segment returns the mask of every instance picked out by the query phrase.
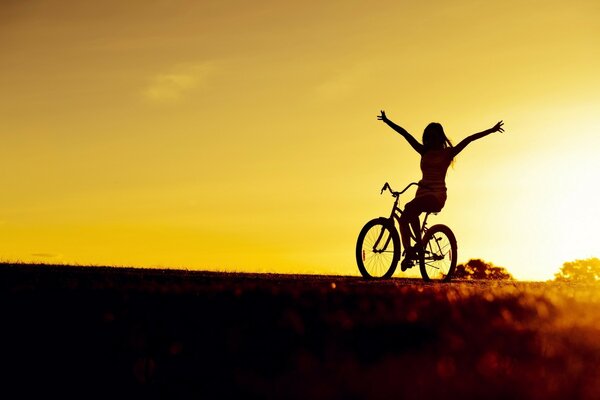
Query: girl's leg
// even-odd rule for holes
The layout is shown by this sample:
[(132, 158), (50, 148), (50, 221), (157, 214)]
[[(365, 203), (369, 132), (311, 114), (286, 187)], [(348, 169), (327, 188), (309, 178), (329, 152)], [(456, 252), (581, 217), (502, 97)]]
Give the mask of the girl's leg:
[[(421, 212), (418, 197), (406, 204), (400, 219), (400, 230), (402, 243), (407, 259), (413, 258), (411, 240), (411, 226), (414, 234), (416, 231), (418, 235), (420, 229), (419, 216)], [(415, 232), (415, 226), (417, 227)]]
[(410, 219), (407, 213), (406, 209), (405, 209), (400, 219), (399, 227), (400, 227), (401, 240), (403, 249), (406, 251), (411, 248), (410, 239)]
[(421, 236), (420, 233), (421, 228), (419, 219), (419, 215), (423, 212), (430, 212), (439, 210), (441, 208), (438, 200), (433, 196), (422, 196), (414, 199), (410, 202), (406, 204), (400, 219), (400, 229), (402, 244), (405, 250), (406, 254), (402, 264), (403, 270), (404, 270), (408, 267), (415, 255), (412, 249), (410, 240), (411, 234), (410, 230), (413, 230), (414, 236), (420, 245)]
[(416, 244), (420, 249), (421, 241), (421, 233), (420, 231), (421, 229), (419, 216), (417, 215), (416, 217), (412, 218), (409, 222), (416, 240)]
[[(416, 253), (412, 248), (410, 239), (411, 235), (411, 226), (419, 225), (419, 213), (414, 214), (416, 212), (407, 206), (407, 205), (400, 219), (400, 230), (402, 243), (405, 253), (405, 255), (401, 263), (401, 270), (405, 271), (413, 266), (413, 261), (416, 257)], [(416, 232), (420, 232), (418, 227)]]

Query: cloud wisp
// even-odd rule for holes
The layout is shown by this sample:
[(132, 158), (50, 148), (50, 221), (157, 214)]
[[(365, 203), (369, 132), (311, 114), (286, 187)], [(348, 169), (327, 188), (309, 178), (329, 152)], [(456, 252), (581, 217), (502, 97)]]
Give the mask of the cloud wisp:
[(206, 84), (214, 68), (211, 63), (206, 62), (204, 63), (189, 64), (172, 68), (169, 72), (156, 75), (150, 80), (150, 84), (146, 88), (143, 93), (144, 97), (148, 100), (154, 103), (173, 103), (181, 100), (190, 93), (200, 88)]
[(378, 74), (380, 69), (376, 64), (370, 63), (360, 63), (340, 70), (330, 76), (314, 88), (314, 92), (317, 98), (324, 101), (337, 101), (349, 98), (360, 93), (362, 89), (369, 86), (369, 82)]

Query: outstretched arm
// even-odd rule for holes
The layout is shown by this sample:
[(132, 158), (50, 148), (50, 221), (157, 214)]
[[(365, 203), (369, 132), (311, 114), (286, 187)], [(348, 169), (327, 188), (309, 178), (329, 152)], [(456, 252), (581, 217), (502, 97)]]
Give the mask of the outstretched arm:
[(464, 139), (457, 145), (453, 147), (453, 156), (455, 156), (461, 152), (467, 145), (473, 141), (484, 137), (492, 133), (497, 132), (504, 132), (503, 125), (503, 121), (500, 121), (490, 129), (471, 135)]
[(381, 114), (377, 118), (385, 123), (397, 132), (402, 135), (415, 150), (421, 155), (423, 151), (423, 145), (416, 140), (413, 136), (404, 129), (394, 123), (386, 117), (385, 111), (381, 110)]

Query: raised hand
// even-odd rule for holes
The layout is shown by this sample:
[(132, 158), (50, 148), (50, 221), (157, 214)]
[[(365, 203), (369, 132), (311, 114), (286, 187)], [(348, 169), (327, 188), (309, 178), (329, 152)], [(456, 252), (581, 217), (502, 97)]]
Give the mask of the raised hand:
[(503, 125), (503, 121), (500, 121), (489, 130), (492, 132), (504, 132)]
[(385, 113), (385, 111), (381, 110), (381, 115), (377, 116), (377, 119), (385, 122), (389, 120), (388, 119)]

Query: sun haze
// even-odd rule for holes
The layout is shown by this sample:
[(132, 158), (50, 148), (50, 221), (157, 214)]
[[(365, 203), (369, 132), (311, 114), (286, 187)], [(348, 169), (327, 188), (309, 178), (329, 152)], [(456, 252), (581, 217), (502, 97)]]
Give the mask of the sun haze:
[(12, 261), (178, 267), (239, 271), (357, 274), (353, 251), (358, 231), (368, 219), (389, 213), (391, 199), (378, 193), (385, 180), (398, 188), (420, 177), (418, 156), (400, 137), (375, 119), (380, 109), (419, 139), (428, 122), (439, 121), (454, 143), (503, 119), (507, 130), (468, 146), (447, 174), (448, 202), (436, 221), (450, 225), (458, 237), (459, 262), (478, 257), (505, 267), (519, 279), (549, 279), (564, 261), (600, 255), (598, 235), (600, 180), (600, 2), (580, 0), (537, 3), (516, 1), (384, 2), (332, 1), (279, 2), (102, 1), (31, 0), (2, 2), (0, 6), (0, 119), (1, 123), (0, 180), (5, 193), (0, 200), (0, 257)]

